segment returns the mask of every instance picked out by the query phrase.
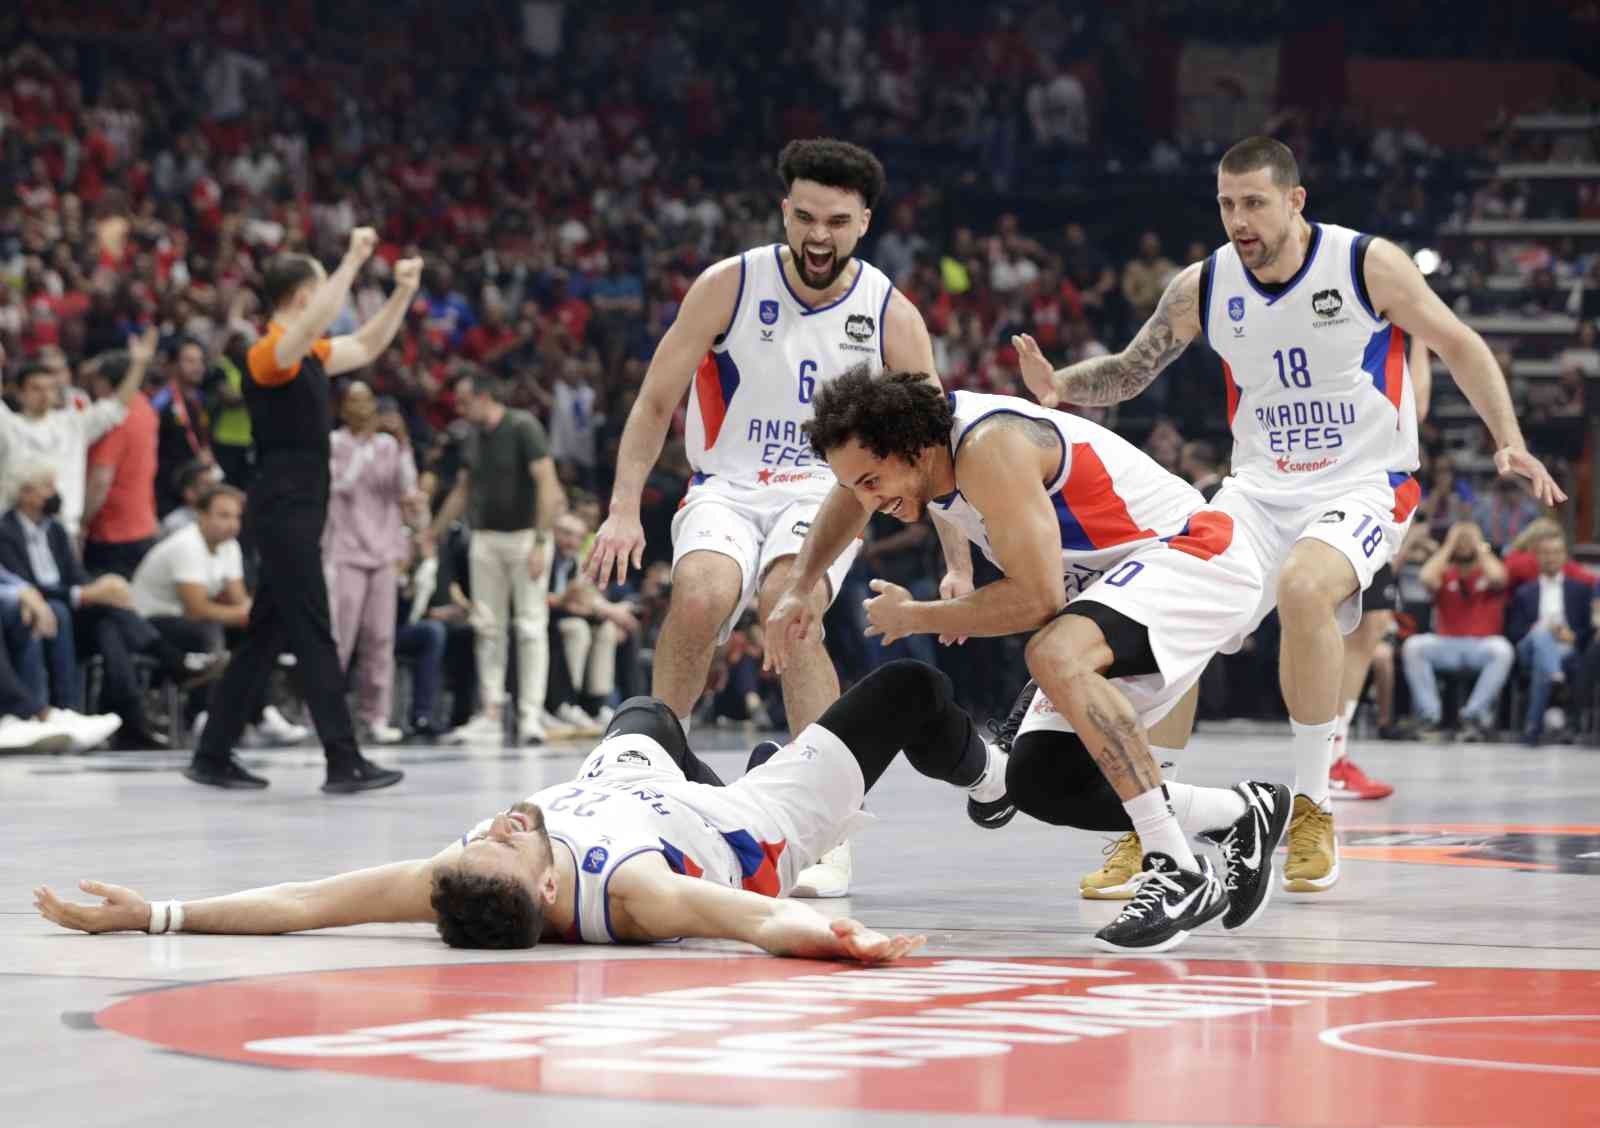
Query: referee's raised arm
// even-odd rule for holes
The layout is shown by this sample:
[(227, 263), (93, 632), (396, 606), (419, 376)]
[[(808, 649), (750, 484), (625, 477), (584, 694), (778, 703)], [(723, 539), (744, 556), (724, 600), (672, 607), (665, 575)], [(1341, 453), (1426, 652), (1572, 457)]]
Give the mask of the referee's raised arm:
[[(272, 346), (271, 367), (279, 372), (295, 369), (317, 341), (321, 340), (339, 313), (361, 268), (371, 256), (377, 244), (377, 233), (372, 227), (357, 227), (351, 231), (348, 247), (337, 269), (322, 280), (303, 307), (283, 320), (281, 330)], [(259, 363), (256, 357), (252, 357), (252, 369)], [(269, 294), (267, 298), (270, 304), (276, 295)]]

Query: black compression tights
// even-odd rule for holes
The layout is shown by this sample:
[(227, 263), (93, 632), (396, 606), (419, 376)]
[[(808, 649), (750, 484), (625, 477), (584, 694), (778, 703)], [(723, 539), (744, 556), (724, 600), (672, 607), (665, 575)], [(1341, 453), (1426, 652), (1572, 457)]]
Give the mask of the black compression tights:
[(646, 696), (638, 696), (626, 700), (618, 707), (605, 732), (607, 738), (620, 734), (642, 734), (657, 742), (678, 765), (689, 781), (719, 787), (725, 785), (714, 771), (690, 751), (682, 727), (672, 709), (660, 700)]
[(956, 704), (950, 679), (934, 667), (912, 660), (896, 660), (879, 667), (828, 708), (816, 722), (841, 740), (859, 762), (867, 790), (871, 789), (901, 749), (919, 773), (965, 788), (980, 779), (987, 762), (987, 749), (969, 716)]
[(1007, 795), (1019, 810), (1047, 824), (1097, 831), (1132, 831), (1132, 824), (1121, 802), (1077, 734), (1051, 731), (1032, 731), (1017, 738), (1011, 750), (1006, 779)]
[[(869, 791), (901, 750), (916, 769), (926, 776), (964, 787), (977, 781), (987, 764), (987, 750), (969, 716), (955, 704), (953, 687), (947, 675), (930, 666), (909, 659), (888, 662), (861, 681), (825, 711), (817, 723), (839, 738), (857, 759)], [(607, 728), (606, 737), (627, 732), (646, 735), (662, 746), (691, 781), (723, 787), (722, 779), (689, 749), (681, 727), (668, 705), (649, 697), (630, 698), (619, 707)]]

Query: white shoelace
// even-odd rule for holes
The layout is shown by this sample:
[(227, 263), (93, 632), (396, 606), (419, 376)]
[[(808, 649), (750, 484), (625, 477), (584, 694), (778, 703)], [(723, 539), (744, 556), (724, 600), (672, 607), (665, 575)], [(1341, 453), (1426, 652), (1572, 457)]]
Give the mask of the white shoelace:
[(1139, 884), (1138, 891), (1120, 915), (1125, 916), (1142, 917), (1162, 901), (1164, 892), (1181, 894), (1184, 890), (1182, 884), (1173, 876), (1158, 870), (1148, 869), (1139, 873), (1135, 879)]

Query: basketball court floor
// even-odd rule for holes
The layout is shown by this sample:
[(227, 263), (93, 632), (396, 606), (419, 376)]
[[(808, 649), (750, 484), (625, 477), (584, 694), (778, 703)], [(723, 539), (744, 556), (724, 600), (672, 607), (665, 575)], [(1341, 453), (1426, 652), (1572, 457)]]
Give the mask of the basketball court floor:
[[(193, 898), (432, 853), (486, 814), (575, 771), (582, 746), (534, 752), (407, 748), (380, 757), (409, 771), (400, 788), (357, 797), (323, 797), (316, 749), (244, 754), (274, 782), (264, 794), (218, 793), (183, 781), (176, 754), (4, 758), (0, 771), (0, 1121), (12, 1126), (513, 1124), (958, 1126), (1036, 1121), (1097, 1124), (1510, 1126), (1600, 1124), (1600, 750), (1368, 743), (1357, 748), (1363, 766), (1398, 786), (1391, 800), (1339, 805), (1345, 875), (1323, 896), (1283, 896), (1243, 935), (1208, 927), (1166, 958), (1101, 958), (1089, 938), (1118, 908), (1077, 898), (1077, 876), (1099, 864), (1102, 838), (1018, 820), (996, 833), (969, 824), (958, 795), (896, 763), (869, 800), (878, 820), (856, 839), (856, 886), (849, 900), (817, 904), (884, 930), (927, 933), (917, 958), (879, 969), (769, 958), (736, 944), (700, 942), (633, 948), (550, 946), (518, 953), (452, 952), (422, 926), (375, 926), (288, 937), (81, 935), (61, 931), (30, 911), (34, 884), (70, 893), (84, 876), (131, 886), (150, 898)], [(1213, 729), (1195, 738), (1182, 777), (1200, 783), (1288, 772), (1282, 737)], [(725, 779), (738, 775), (749, 736), (714, 731), (695, 740)]]

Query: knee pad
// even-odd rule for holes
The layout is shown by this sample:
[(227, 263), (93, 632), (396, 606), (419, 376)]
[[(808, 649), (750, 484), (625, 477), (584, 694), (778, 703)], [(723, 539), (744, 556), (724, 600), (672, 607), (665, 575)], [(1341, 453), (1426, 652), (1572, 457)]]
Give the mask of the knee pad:
[(870, 684), (876, 700), (895, 701), (913, 705), (920, 711), (925, 709), (930, 716), (938, 709), (954, 704), (953, 685), (949, 677), (937, 668), (913, 659), (895, 659), (877, 668), (862, 681), (863, 686)]
[(1047, 824), (1091, 830), (1125, 830), (1131, 827), (1123, 807), (1077, 734), (1037, 730), (1018, 737), (1013, 746), (1007, 766), (1006, 787), (1008, 798), (1023, 812)]
[(682, 726), (673, 710), (661, 700), (646, 695), (626, 699), (616, 710), (604, 733), (604, 739), (621, 734), (638, 734), (646, 736), (662, 746), (680, 765), (689, 750)]

